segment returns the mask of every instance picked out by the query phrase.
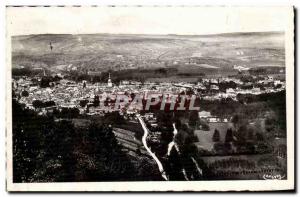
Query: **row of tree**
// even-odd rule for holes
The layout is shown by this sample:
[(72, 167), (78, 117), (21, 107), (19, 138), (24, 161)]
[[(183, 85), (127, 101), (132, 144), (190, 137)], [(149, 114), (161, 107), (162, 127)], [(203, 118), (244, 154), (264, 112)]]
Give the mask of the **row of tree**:
[[(13, 182), (55, 182), (94, 181), (109, 181), (138, 180), (140, 176), (146, 180), (158, 179), (153, 170), (151, 177), (148, 172), (139, 169), (144, 165), (139, 161), (136, 165), (122, 149), (115, 137), (109, 124), (100, 124), (92, 121), (87, 127), (81, 128), (76, 128), (72, 122), (68, 120), (57, 121), (51, 116), (39, 116), (33, 111), (24, 108), (13, 99)], [(147, 163), (151, 166), (153, 164)]]

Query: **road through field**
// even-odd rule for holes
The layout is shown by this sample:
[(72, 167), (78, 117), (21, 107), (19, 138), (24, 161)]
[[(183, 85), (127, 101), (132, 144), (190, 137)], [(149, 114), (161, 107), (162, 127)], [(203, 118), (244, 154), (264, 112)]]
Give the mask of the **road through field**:
[(157, 164), (162, 177), (166, 180), (168, 180), (167, 176), (166, 175), (165, 171), (162, 164), (155, 154), (151, 151), (147, 144), (146, 138), (147, 138), (149, 132), (144, 121), (138, 113), (137, 115), (136, 115), (140, 123), (141, 124), (144, 131), (144, 136), (143, 134), (142, 142), (144, 146), (150, 155), (155, 161)]

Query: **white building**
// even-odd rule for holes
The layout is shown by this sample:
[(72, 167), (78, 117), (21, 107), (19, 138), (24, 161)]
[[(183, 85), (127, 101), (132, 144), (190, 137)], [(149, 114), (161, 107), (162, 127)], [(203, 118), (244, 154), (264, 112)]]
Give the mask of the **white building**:
[(110, 77), (110, 73), (109, 72), (108, 84), (107, 82), (107, 87), (112, 87), (113, 85)]

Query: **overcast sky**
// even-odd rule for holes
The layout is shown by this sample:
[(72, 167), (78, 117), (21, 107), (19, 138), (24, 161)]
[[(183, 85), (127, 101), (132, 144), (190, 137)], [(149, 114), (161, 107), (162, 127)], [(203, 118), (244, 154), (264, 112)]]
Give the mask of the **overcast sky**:
[(9, 34), (14, 35), (20, 35), (50, 33), (68, 33), (72, 34), (97, 33), (109, 33), (140, 34), (179, 34), (188, 35), (193, 34), (197, 35), (204, 34), (211, 34), (233, 32), (250, 32), (273, 31), (285, 31), (292, 21), (291, 14), (292, 8), (284, 7), (186, 7), (50, 7), (11, 7), (7, 9), (7, 29)]

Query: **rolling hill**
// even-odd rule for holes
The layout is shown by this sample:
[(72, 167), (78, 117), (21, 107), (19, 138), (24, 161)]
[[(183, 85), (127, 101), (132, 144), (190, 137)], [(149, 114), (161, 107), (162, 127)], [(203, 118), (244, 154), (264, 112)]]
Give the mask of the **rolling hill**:
[(109, 70), (146, 69), (153, 69), (170, 67), (178, 69), (181, 73), (196, 72), (221, 73), (227, 71), (233, 71), (233, 66), (235, 65), (253, 68), (270, 66), (285, 67), (284, 37), (284, 33), (280, 32), (260, 32), (256, 33), (236, 33), (212, 35), (195, 35), (191, 36), (177, 35), (126, 35), (112, 34), (86, 34), (82, 35), (60, 34), (50, 34), (36, 35), (16, 36), (12, 38), (12, 68), (24, 67), (29, 68), (41, 67), (56, 72), (69, 68), (78, 71), (96, 71), (103, 72)]

